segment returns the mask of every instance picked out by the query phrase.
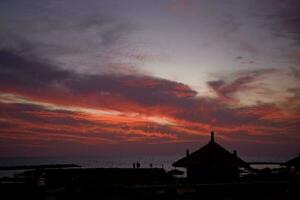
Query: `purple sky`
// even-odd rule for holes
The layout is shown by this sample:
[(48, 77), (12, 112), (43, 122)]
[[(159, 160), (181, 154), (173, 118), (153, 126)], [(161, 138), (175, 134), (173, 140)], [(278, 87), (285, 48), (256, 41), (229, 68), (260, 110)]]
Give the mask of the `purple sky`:
[[(74, 150), (80, 148), (90, 148), (89, 152), (98, 152), (97, 145), (104, 144), (102, 150), (117, 149), (115, 145), (130, 151), (132, 142), (138, 150), (144, 145), (154, 145), (163, 152), (177, 153), (176, 144), (182, 149), (188, 146), (197, 147), (205, 143), (210, 129), (214, 128), (222, 141), (230, 147), (239, 147), (244, 154), (254, 154), (259, 152), (251, 149), (255, 144), (258, 150), (262, 144), (268, 145), (268, 153), (293, 155), (299, 151), (300, 79), (300, 3), (296, 0), (229, 0), (225, 1), (213, 0), (45, 0), (1, 0), (0, 5), (0, 146), (1, 156), (18, 155), (39, 155), (64, 153), (55, 146), (67, 145), (70, 152), (81, 153)], [(81, 127), (73, 130), (74, 126)]]

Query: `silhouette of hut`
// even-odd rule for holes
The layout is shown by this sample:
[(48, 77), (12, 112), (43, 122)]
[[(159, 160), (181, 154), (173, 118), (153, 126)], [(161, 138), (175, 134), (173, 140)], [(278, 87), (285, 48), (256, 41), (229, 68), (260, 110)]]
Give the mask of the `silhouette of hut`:
[(191, 154), (190, 155), (188, 149), (185, 157), (173, 163), (173, 167), (180, 167), (187, 168), (187, 178), (192, 181), (209, 182), (215, 182), (232, 181), (236, 180), (239, 176), (241, 172), (239, 168), (242, 167), (246, 168), (250, 168), (250, 165), (238, 157), (236, 151), (231, 153), (215, 142), (214, 137), (214, 132), (211, 132), (211, 139), (209, 143)]
[(288, 167), (294, 167), (296, 169), (300, 169), (300, 155), (298, 155), (298, 156), (286, 162), (285, 165)]

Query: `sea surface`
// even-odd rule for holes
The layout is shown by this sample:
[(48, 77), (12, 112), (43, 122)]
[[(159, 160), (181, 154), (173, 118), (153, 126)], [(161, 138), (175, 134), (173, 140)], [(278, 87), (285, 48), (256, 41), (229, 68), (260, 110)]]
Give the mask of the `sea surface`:
[[(142, 155), (144, 156), (100, 156), (96, 157), (96, 156), (91, 157), (87, 156), (82, 156), (60, 157), (0, 157), (0, 167), (9, 166), (39, 165), (52, 164), (74, 164), (79, 165), (84, 168), (132, 168), (134, 163), (140, 163), (140, 168), (149, 168), (151, 163), (153, 168), (163, 168), (167, 171), (173, 169), (172, 163), (183, 156), (169, 156), (171, 155), (165, 156), (160, 155), (158, 156), (148, 156)], [(25, 170), (0, 170), (0, 177), (7, 176), (12, 177), (14, 174), (23, 172)]]

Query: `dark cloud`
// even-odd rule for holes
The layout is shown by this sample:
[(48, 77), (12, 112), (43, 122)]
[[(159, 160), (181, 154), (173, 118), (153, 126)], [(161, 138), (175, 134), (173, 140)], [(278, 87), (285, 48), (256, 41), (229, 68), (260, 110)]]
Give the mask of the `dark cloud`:
[[(127, 41), (128, 36), (134, 28), (129, 22), (124, 19), (116, 18), (112, 17), (108, 11), (103, 8), (101, 4), (93, 1), (83, 3), (82, 1), (76, 1), (75, 6), (69, 6), (75, 2), (67, 0), (41, 3), (37, 1), (31, 0), (25, 2), (14, 1), (3, 3), (3, 7), (0, 7), (0, 21), (2, 25), (0, 33), (0, 49), (9, 49), (27, 56), (34, 56), (45, 59), (54, 63), (59, 63), (61, 67), (74, 70), (93, 73), (105, 73), (111, 70), (111, 65), (118, 66), (122, 62), (121, 60), (126, 58), (127, 52), (134, 53), (131, 46)], [(134, 62), (139, 62), (131, 57), (131, 63), (123, 64), (122, 68), (133, 68)], [(6, 10), (14, 10), (19, 15), (12, 15)], [(93, 7), (90, 3), (95, 4)], [(73, 10), (76, 7), (77, 11)]]
[(32, 94), (30, 95), (41, 96), (53, 95), (53, 94), (73, 97), (93, 95), (99, 99), (99, 103), (102, 104), (100, 99), (110, 95), (123, 97), (130, 100), (141, 103), (139, 104), (150, 106), (159, 104), (163, 105), (167, 104), (182, 105), (187, 104), (188, 100), (196, 96), (197, 93), (184, 84), (174, 82), (163, 79), (145, 76), (121, 75), (108, 74), (104, 75), (97, 75), (81, 74), (68, 70), (64, 70), (41, 61), (37, 61), (26, 58), (6, 50), (2, 50), (0, 53), (0, 79), (2, 91), (13, 87)]
[(222, 80), (210, 81), (207, 83), (213, 90), (221, 99), (222, 100), (226, 102), (233, 103), (237, 101), (234, 95), (238, 92), (253, 89), (253, 86), (250, 86), (250, 84), (256, 81), (264, 75), (270, 74), (276, 72), (276, 69), (265, 69), (242, 71), (239, 72), (231, 75), (229, 80), (226, 81), (221, 79)]
[(31, 89), (35, 88), (36, 89), (49, 87), (51, 83), (53, 83), (57, 80), (63, 80), (68, 78), (72, 76), (69, 71), (60, 69), (56, 67), (43, 63), (42, 62), (24, 58), (8, 50), (0, 50), (0, 80), (2, 86), (9, 85), (17, 85), (20, 87)]
[(291, 39), (293, 39), (299, 46), (300, 38), (300, 2), (297, 0), (287, 0), (283, 1), (277, 0), (272, 0), (268, 1), (270, 6), (272, 4), (274, 12), (274, 14), (270, 16), (270, 18), (273, 22), (273, 27), (274, 33), (276, 36), (285, 37)]
[(245, 75), (247, 76), (242, 76), (233, 80), (232, 82), (228, 83), (227, 84), (224, 80), (210, 81), (209, 80), (208, 85), (215, 91), (217, 95), (225, 101), (234, 101), (234, 97), (231, 95), (233, 95), (237, 92), (244, 89), (247, 89), (247, 84), (248, 84), (254, 81), (256, 77), (252, 75)]

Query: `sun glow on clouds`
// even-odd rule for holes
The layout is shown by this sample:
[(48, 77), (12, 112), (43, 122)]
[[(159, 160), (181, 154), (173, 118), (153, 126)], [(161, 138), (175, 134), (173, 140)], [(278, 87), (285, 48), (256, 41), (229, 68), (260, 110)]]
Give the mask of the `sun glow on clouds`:
[(127, 113), (114, 110), (91, 109), (82, 107), (70, 106), (63, 106), (55, 104), (48, 103), (37, 101), (31, 100), (27, 98), (21, 96), (5, 93), (0, 93), (0, 103), (13, 103), (24, 104), (35, 105), (40, 106), (47, 110), (51, 110), (55, 111), (56, 110), (69, 111), (77, 113), (84, 113), (90, 115), (90, 117), (97, 121), (97, 120), (101, 121), (106, 120), (111, 121), (115, 121), (127, 123), (134, 122), (147, 122), (156, 123), (162, 125), (176, 125), (175, 121), (173, 121), (164, 117), (152, 116), (148, 116), (141, 114), (131, 112)]
[[(266, 137), (269, 143), (279, 143), (293, 140), (295, 144), (300, 141), (296, 133), (299, 126), (299, 109), (291, 110), (286, 107), (279, 107), (276, 103), (257, 102), (250, 104), (246, 104), (237, 96), (241, 92), (248, 95), (264, 87), (257, 83), (261, 76), (272, 75), (274, 70), (259, 70), (241, 73), (233, 74), (226, 79), (221, 79), (207, 82), (207, 86), (216, 94), (213, 98), (204, 94), (200, 95), (187, 85), (179, 82), (149, 76), (135, 75), (99, 75), (79, 74), (72, 71), (67, 71), (42, 63), (34, 62), (10, 52), (0, 52), (0, 60), (7, 63), (0, 72), (3, 78), (0, 90), (1, 115), (4, 120), (0, 120), (1, 132), (1, 137), (7, 141), (29, 141), (33, 142), (44, 141), (67, 141), (86, 144), (123, 144), (127, 142), (137, 142), (143, 144), (162, 144), (178, 142), (195, 142), (203, 139), (212, 129), (219, 133), (219, 137), (227, 141), (238, 141), (263, 142)], [(297, 87), (289, 91), (295, 95), (291, 100), (287, 95), (284, 99), (284, 103), (291, 101), (297, 102)], [(278, 140), (285, 132), (288, 132), (284, 140)], [(32, 77), (32, 74), (40, 75)]]

